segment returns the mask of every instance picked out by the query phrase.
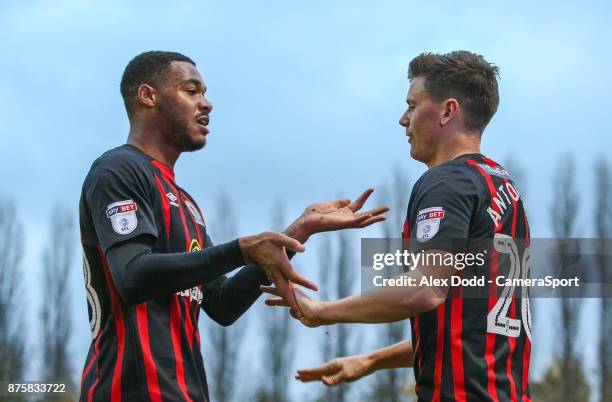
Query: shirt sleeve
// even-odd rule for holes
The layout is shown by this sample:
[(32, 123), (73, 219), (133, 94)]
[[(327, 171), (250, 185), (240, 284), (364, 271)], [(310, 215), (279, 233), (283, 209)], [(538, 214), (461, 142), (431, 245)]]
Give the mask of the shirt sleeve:
[(139, 175), (135, 169), (119, 169), (115, 170), (103, 170), (91, 184), (86, 193), (87, 202), (99, 242), (105, 253), (112, 245), (143, 235), (147, 235), (158, 238), (158, 230), (154, 216), (154, 194), (148, 181), (144, 175)]
[[(219, 324), (225, 326), (231, 325), (243, 314), (248, 310), (261, 294), (258, 286), (270, 284), (263, 270), (258, 265), (249, 265), (242, 268), (234, 275), (228, 278), (224, 275), (213, 281), (208, 283), (204, 283), (204, 295), (201, 307), (206, 313), (210, 317)], [(207, 234), (207, 248), (214, 245)]]
[(110, 248), (107, 254), (113, 280), (122, 299), (128, 304), (133, 305), (170, 293), (213, 281), (227, 273), (244, 264), (238, 240), (192, 252), (170, 253), (151, 253), (153, 240), (150, 236), (135, 238), (127, 242), (123, 242)]
[(472, 179), (464, 173), (449, 171), (443, 171), (425, 179), (422, 193), (415, 196), (413, 208), (410, 236), (411, 253), (415, 253), (424, 250), (442, 250), (454, 253), (463, 251), (468, 241), (470, 230), (470, 222), (478, 201), (477, 193)]

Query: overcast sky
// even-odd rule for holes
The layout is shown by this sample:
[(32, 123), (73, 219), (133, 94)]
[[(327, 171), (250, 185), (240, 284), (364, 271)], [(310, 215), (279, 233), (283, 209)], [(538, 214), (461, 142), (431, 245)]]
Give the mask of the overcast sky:
[[(611, 2), (507, 1), (440, 2), (387, 1), (375, 6), (372, 1), (246, 2), (183, 1), (169, 7), (168, 2), (138, 1), (129, 2), (3, 1), (0, 7), (0, 88), (0, 166), (6, 177), (0, 196), (15, 203), (27, 234), (26, 279), (36, 278), (42, 248), (48, 239), (46, 224), (55, 203), (73, 209), (76, 220), (81, 184), (94, 158), (125, 141), (128, 125), (119, 92), (120, 75), (129, 59), (145, 50), (179, 50), (195, 60), (208, 86), (208, 95), (214, 106), (206, 149), (182, 157), (176, 165), (177, 181), (199, 201), (207, 220), (215, 222), (215, 200), (221, 191), (227, 191), (239, 213), (241, 234), (263, 231), (269, 226), (272, 203), (281, 198), (287, 205), (289, 217), (294, 217), (309, 203), (338, 196), (354, 196), (364, 188), (387, 181), (394, 166), (398, 166), (414, 181), (425, 167), (411, 160), (404, 131), (397, 122), (405, 107), (407, 62), (423, 51), (445, 52), (462, 48), (479, 53), (501, 68), (500, 108), (483, 136), (483, 153), (501, 162), (511, 157), (523, 170), (533, 237), (551, 237), (550, 211), (553, 206), (551, 179), (568, 154), (576, 160), (576, 176), (583, 206), (578, 214), (578, 236), (593, 235), (593, 168), (596, 158), (610, 155), (612, 124), (609, 118), (609, 95), (612, 91)], [(89, 340), (83, 288), (79, 267), (75, 262), (75, 367), (80, 371)], [(301, 265), (305, 274), (316, 271), (314, 256), (304, 256)], [(317, 355), (303, 358), (304, 365), (319, 362)], [(309, 389), (299, 385), (297, 394)]]

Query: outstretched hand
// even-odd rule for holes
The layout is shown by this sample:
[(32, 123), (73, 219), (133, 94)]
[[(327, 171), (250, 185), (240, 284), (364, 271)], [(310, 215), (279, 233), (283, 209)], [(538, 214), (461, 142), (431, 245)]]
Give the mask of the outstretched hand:
[(288, 305), (294, 309), (294, 313), (297, 317), (301, 316), (300, 309), (292, 288), (291, 282), (295, 283), (316, 291), (317, 287), (314, 283), (305, 278), (297, 272), (290, 262), (285, 252), (285, 248), (298, 252), (303, 252), (305, 247), (299, 242), (281, 233), (273, 232), (264, 232), (259, 235), (242, 237), (239, 240), (244, 259), (246, 263), (256, 263), (263, 269), (270, 281), (274, 284), (277, 295), (287, 301)]
[(310, 235), (316, 233), (352, 228), (363, 228), (386, 219), (383, 214), (389, 210), (388, 206), (383, 206), (358, 213), (375, 189), (368, 188), (354, 201), (347, 199), (341, 199), (333, 201), (326, 201), (314, 204), (308, 206), (300, 217), (291, 226), (302, 225), (304, 230)]
[(334, 386), (346, 382), (352, 382), (372, 373), (373, 371), (365, 354), (334, 359), (322, 365), (312, 368), (298, 370), (295, 378), (303, 382), (320, 381), (329, 386)]
[[(313, 328), (324, 324), (320, 317), (321, 303), (311, 298), (307, 295), (299, 288), (292, 285), (288, 292), (273, 286), (260, 286), (260, 291), (277, 297), (268, 299), (264, 302), (269, 306), (282, 307), (288, 307), (291, 315), (295, 318), (300, 320), (304, 326)], [(290, 298), (285, 297), (290, 293)]]

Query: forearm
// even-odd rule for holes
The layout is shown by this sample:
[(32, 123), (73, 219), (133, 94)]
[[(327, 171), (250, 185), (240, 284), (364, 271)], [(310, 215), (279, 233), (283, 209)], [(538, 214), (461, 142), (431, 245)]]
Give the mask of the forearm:
[(412, 367), (413, 363), (413, 349), (411, 341), (403, 341), (384, 348), (378, 349), (366, 355), (366, 359), (371, 372), (386, 369), (401, 368)]
[[(403, 320), (434, 309), (444, 302), (448, 293), (450, 280), (455, 271), (453, 267), (438, 265), (426, 265), (420, 264), (412, 270), (403, 273), (395, 278), (395, 283), (406, 284), (402, 286), (394, 286), (380, 287), (361, 295), (357, 295), (334, 301), (319, 303), (317, 314), (318, 321), (325, 325), (331, 325), (337, 323), (382, 323)], [(427, 250), (428, 254), (436, 255), (441, 254), (441, 260), (450, 253), (440, 250)]]
[(137, 304), (156, 297), (196, 286), (203, 283), (210, 282), (244, 264), (237, 241), (231, 242), (189, 253), (150, 253), (150, 243), (146, 238), (139, 241), (118, 245), (111, 248), (107, 253), (107, 257), (114, 282), (122, 299), (129, 304)]
[[(435, 308), (444, 300), (445, 295), (444, 290), (422, 286), (407, 286), (403, 287), (382, 288), (360, 295), (356, 295), (334, 301), (320, 303), (319, 310), (317, 315), (321, 323), (325, 325), (330, 325), (338, 323), (384, 323), (397, 321), (409, 318)], [(405, 273), (400, 276), (411, 277), (412, 273)]]
[(211, 318), (218, 323), (225, 326), (230, 325), (238, 319), (241, 315), (245, 313), (261, 294), (258, 286), (269, 283), (263, 271), (258, 266), (250, 265), (243, 268), (230, 278), (221, 278), (209, 284), (205, 285), (204, 298), (203, 297), (202, 307)]

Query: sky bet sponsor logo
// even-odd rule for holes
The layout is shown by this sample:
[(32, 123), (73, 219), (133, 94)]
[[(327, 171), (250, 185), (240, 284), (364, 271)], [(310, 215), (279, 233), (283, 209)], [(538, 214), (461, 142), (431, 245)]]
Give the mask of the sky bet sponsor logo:
[(111, 222), (113, 230), (118, 234), (125, 235), (132, 233), (137, 228), (137, 215), (136, 217), (137, 205), (132, 199), (113, 203), (109, 205), (106, 210), (106, 216)]
[(442, 207), (430, 207), (419, 211), (416, 218), (417, 233), (416, 238), (418, 242), (424, 242), (435, 236), (439, 229), (440, 223), (446, 214)]
[(417, 223), (427, 219), (440, 219), (444, 218), (444, 210), (442, 209), (436, 209), (431, 211), (419, 214), (417, 217)]
[(127, 200), (109, 205), (106, 212), (107, 218), (111, 219), (114, 215), (119, 214), (131, 212), (136, 212), (137, 208), (136, 204), (131, 200)]

